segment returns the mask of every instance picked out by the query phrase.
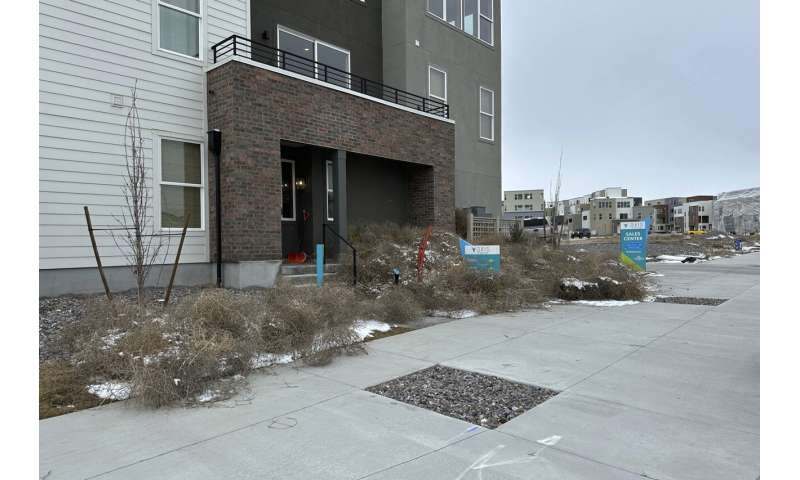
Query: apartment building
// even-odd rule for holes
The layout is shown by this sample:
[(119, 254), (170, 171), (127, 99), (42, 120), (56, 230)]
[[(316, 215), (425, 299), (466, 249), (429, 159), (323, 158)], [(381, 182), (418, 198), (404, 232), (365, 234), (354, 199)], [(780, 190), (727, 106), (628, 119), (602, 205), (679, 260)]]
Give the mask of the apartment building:
[(713, 208), (714, 196), (696, 196), (692, 197), (687, 197), (686, 202), (673, 208), (674, 226), (674, 231), (678, 233), (685, 233), (699, 230), (708, 231), (712, 230), (713, 224), (711, 220)]
[[(131, 89), (136, 86), (152, 212), (150, 218), (154, 234), (174, 234), (190, 218), (176, 282), (185, 285), (214, 283), (217, 263), (222, 266), (226, 287), (269, 286), (274, 282), (283, 258), (293, 252), (313, 253), (313, 245), (322, 241), (325, 229), (346, 237), (349, 226), (378, 220), (453, 228), (455, 206), (483, 205), (500, 213), (500, 1), (459, 2), (460, 21), (452, 16), (454, 2), (442, 2), (443, 18), (436, 2), (361, 0), (150, 0), (79, 2), (64, 0), (40, 0), (40, 296), (101, 290), (82, 209), (88, 205), (95, 228), (114, 228), (126, 201), (122, 193), (125, 172), (124, 125), (131, 102)], [(132, 288), (124, 256), (109, 230), (97, 230), (97, 243), (112, 290)], [(177, 241), (169, 237), (163, 264), (174, 262)], [(166, 267), (157, 266), (149, 278), (152, 284), (164, 284)]]
[(503, 195), (503, 210), (504, 214), (509, 213), (519, 213), (538, 212), (543, 213), (545, 208), (544, 189), (536, 189), (534, 190), (521, 190), (505, 191)]
[(659, 233), (664, 233), (673, 231), (674, 227), (674, 208), (679, 205), (686, 203), (686, 197), (667, 197), (657, 199), (647, 200), (643, 203), (646, 206), (658, 207), (656, 209), (653, 227), (653, 231)]
[(454, 193), (456, 208), (485, 207), (487, 214), (500, 216), (502, 192), (501, 181), (501, 15), (500, 0), (386, 0), (382, 2), (383, 32), (384, 82), (412, 92), (427, 92), (429, 97), (448, 104), (451, 118), (455, 121), (455, 175)]

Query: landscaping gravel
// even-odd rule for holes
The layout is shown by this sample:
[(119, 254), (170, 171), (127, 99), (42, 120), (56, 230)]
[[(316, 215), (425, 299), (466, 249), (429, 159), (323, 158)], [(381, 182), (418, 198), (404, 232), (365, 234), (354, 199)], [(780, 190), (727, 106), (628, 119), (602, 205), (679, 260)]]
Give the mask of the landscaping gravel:
[(673, 297), (656, 297), (655, 302), (680, 304), (699, 305), (718, 306), (729, 299), (706, 298), (698, 297), (683, 297), (675, 296)]
[[(61, 335), (65, 326), (82, 318), (85, 313), (87, 303), (94, 298), (104, 298), (104, 294), (93, 294), (89, 295), (67, 295), (55, 297), (44, 297), (39, 299), (39, 362), (66, 358), (60, 343)], [(155, 307), (160, 307), (163, 303), (158, 300), (164, 298), (165, 288), (149, 288), (146, 294), (149, 304)], [(200, 288), (174, 287), (171, 295), (170, 304), (175, 303), (190, 293), (196, 292)], [(113, 293), (114, 298), (132, 303), (136, 303), (136, 290), (130, 290), (125, 292)]]
[(492, 376), (437, 365), (378, 385), (367, 387), (367, 391), (423, 408), (487, 428), (493, 429), (554, 396), (559, 392), (531, 385), (520, 384)]

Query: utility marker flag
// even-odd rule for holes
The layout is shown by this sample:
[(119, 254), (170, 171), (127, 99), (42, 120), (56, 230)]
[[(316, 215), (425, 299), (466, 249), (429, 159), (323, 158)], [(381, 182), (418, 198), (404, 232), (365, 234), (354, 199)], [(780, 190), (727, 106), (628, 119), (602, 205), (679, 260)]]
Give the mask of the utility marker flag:
[(646, 266), (647, 240), (648, 234), (648, 222), (621, 222), (620, 229), (620, 259), (622, 263), (637, 271), (646, 271)]

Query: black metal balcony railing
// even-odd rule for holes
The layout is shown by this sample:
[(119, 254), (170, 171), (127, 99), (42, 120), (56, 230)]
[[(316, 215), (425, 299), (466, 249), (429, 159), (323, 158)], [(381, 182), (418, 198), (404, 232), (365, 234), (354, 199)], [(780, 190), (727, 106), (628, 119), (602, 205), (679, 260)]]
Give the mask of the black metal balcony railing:
[(444, 102), (410, 93), (348, 72), (304, 57), (241, 37), (237, 35), (233, 35), (212, 46), (213, 59), (214, 63), (233, 56), (248, 58), (257, 62), (265, 64), (303, 75), (396, 104), (445, 118), (449, 118), (449, 106)]

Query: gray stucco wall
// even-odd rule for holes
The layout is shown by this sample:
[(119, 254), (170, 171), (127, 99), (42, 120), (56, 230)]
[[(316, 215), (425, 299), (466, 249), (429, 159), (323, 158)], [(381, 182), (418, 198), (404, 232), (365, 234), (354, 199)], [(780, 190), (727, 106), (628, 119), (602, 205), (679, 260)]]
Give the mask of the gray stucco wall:
[[(381, 82), (382, 72), (381, 35), (381, 2), (377, 0), (362, 2), (354, 0), (251, 0), (251, 26), (253, 40), (276, 48), (276, 26), (280, 25), (351, 51), (351, 73)], [(265, 31), (267, 39), (262, 38)]]
[[(383, 26), (383, 77), (385, 83), (419, 94), (428, 95), (428, 66), (433, 65), (447, 72), (447, 99), (452, 117), (456, 122), (455, 198), (456, 207), (485, 206), (488, 212), (497, 215), (501, 214), (501, 140), (502, 136), (501, 107), (501, 23), (500, 0), (494, 0), (494, 45), (490, 46), (433, 16), (426, 11), (426, 0), (384, 0), (382, 8)], [(495, 130), (493, 143), (479, 139), (479, 89), (482, 86), (495, 91)]]
[(347, 177), (347, 201), (350, 226), (356, 226), (371, 223), (391, 222), (399, 224), (409, 223), (409, 175), (411, 167), (399, 162), (350, 153), (347, 159), (348, 164)]

